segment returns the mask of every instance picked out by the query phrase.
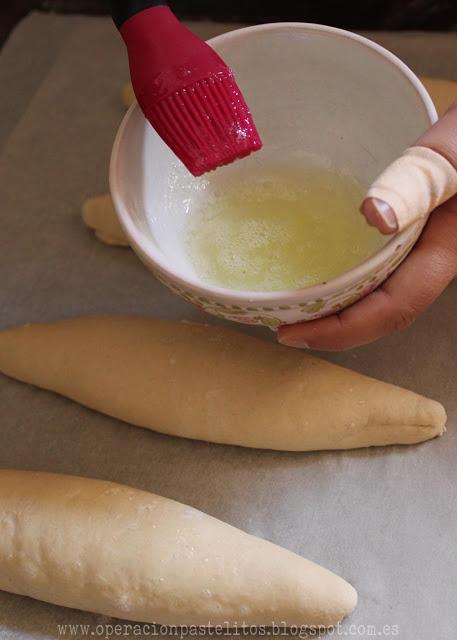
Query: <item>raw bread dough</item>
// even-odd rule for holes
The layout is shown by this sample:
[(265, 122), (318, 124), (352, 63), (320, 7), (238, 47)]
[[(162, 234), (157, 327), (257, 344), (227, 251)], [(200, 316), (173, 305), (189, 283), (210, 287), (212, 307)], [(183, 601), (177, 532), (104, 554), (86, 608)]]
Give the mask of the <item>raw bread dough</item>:
[(130, 620), (168, 624), (207, 625), (240, 623), (263, 625), (285, 621), (288, 625), (333, 626), (354, 609), (358, 598), (354, 588), (335, 574), (287, 550), (237, 529), (193, 508), (150, 493), (110, 482), (64, 475), (22, 471), (0, 470), (0, 589), (57, 604)]
[(126, 82), (123, 86), (121, 92), (121, 99), (124, 106), (128, 108), (134, 103), (136, 99), (131, 82)]
[(254, 338), (225, 328), (191, 323), (117, 316), (105, 317), (89, 317), (46, 324), (29, 325), (0, 332), (0, 371), (14, 378), (57, 392), (91, 408), (133, 424), (169, 434), (214, 442), (262, 448), (297, 451), (352, 448), (399, 443), (409, 444), (427, 440), (445, 432), (446, 413), (440, 404), (411, 392), (373, 379), (313, 357), (306, 353)]
[(96, 237), (103, 242), (110, 245), (121, 246), (129, 246), (129, 243), (118, 220), (110, 194), (104, 194), (97, 196), (91, 197), (84, 202), (82, 208), (82, 219), (87, 226), (95, 231)]
[(422, 82), (429, 93), (440, 117), (445, 113), (448, 109), (457, 99), (457, 82), (449, 80), (425, 77), (421, 77)]

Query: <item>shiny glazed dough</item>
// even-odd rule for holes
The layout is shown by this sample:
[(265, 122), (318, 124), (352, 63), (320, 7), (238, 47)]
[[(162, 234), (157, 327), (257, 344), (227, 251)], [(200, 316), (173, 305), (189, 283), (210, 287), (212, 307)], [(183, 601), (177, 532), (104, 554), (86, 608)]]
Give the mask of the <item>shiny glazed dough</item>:
[(153, 494), (110, 482), (56, 474), (0, 470), (0, 589), (61, 605), (131, 620), (169, 624), (247, 624), (270, 625), (285, 620), (287, 624), (334, 625), (356, 606), (357, 595), (353, 587), (333, 573), (293, 553), (264, 540), (252, 536), (190, 507)]

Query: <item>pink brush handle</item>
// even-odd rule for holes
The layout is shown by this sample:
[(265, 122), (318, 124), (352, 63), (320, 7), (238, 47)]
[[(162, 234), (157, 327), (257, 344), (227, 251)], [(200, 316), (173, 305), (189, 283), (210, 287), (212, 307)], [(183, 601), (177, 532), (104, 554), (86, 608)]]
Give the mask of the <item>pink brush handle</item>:
[[(127, 47), (132, 85), (139, 104), (145, 116), (158, 134), (195, 176), (243, 157), (261, 148), (262, 144), (247, 105), (237, 85), (231, 70), (211, 47), (181, 24), (166, 5), (146, 8), (130, 15), (124, 22), (119, 17), (119, 29)], [(129, 6), (141, 4), (152, 0), (126, 0)], [(122, 5), (124, 13), (127, 9)]]
[(181, 24), (167, 6), (155, 6), (133, 15), (121, 26), (120, 31), (127, 47), (132, 84), (139, 104), (148, 119), (148, 115), (157, 102), (180, 90), (198, 81), (206, 79), (211, 74), (230, 73), (228, 67), (212, 48)]

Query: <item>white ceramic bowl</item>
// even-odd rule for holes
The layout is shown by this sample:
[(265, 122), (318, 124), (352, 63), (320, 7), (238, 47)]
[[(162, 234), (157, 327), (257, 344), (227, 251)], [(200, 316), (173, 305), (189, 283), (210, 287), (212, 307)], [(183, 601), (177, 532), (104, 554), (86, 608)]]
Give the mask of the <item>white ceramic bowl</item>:
[(366, 186), (436, 119), (436, 111), (426, 90), (409, 68), (391, 53), (365, 38), (343, 30), (312, 24), (284, 23), (250, 27), (215, 37), (210, 43), (234, 70), (239, 84), (250, 106), (264, 143), (263, 149), (244, 160), (197, 179), (192, 177), (149, 125), (136, 104), (129, 109), (120, 127), (113, 148), (110, 171), (110, 188), (119, 219), (134, 249), (146, 265), (173, 291), (212, 314), (246, 324), (261, 324), (274, 328), (281, 324), (313, 319), (339, 310), (351, 304), (378, 286), (403, 260), (419, 236), (424, 223), (413, 225), (388, 241), (376, 254), (352, 270), (322, 284), (297, 290), (266, 292), (236, 291), (212, 286), (200, 281), (182, 248), (181, 233), (190, 200), (203, 197), (208, 183), (244, 165), (248, 170), (287, 162), (297, 167), (326, 163), (337, 170), (348, 171)]

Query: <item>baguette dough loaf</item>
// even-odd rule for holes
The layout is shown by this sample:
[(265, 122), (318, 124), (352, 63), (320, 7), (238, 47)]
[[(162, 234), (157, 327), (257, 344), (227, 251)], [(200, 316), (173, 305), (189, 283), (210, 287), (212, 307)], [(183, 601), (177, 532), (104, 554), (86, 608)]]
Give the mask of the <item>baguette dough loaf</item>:
[(356, 607), (357, 595), (353, 587), (333, 573), (287, 550), (243, 532), (195, 509), (153, 494), (110, 482), (56, 474), (0, 470), (0, 589), (61, 605), (131, 620), (169, 624), (186, 624), (211, 625), (229, 623), (271, 625), (272, 621), (314, 626), (335, 624)]
[(421, 77), (420, 79), (429, 93), (435, 105), (439, 118), (443, 115), (457, 99), (457, 82), (445, 79), (432, 78), (428, 77)]
[(97, 238), (106, 244), (117, 246), (129, 246), (129, 242), (118, 220), (110, 194), (102, 194), (104, 195), (95, 196), (88, 199), (82, 204), (82, 217), (83, 221), (89, 228), (93, 229)]
[(89, 317), (46, 324), (37, 324), (0, 331), (0, 371), (7, 375), (66, 396), (86, 406), (135, 425), (178, 436), (250, 447), (299, 451), (329, 449), (342, 449), (399, 443), (410, 444), (427, 440), (444, 432), (446, 417), (443, 407), (438, 403), (409, 391), (375, 380), (316, 358), (306, 353), (254, 338), (225, 328), (190, 323), (117, 316)]
[(121, 90), (121, 100), (124, 106), (128, 108), (134, 103), (136, 99), (131, 82), (129, 81), (124, 83)]

